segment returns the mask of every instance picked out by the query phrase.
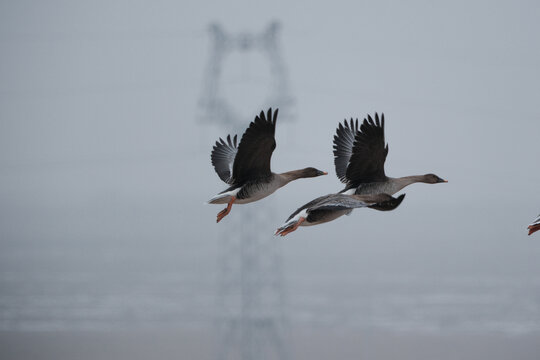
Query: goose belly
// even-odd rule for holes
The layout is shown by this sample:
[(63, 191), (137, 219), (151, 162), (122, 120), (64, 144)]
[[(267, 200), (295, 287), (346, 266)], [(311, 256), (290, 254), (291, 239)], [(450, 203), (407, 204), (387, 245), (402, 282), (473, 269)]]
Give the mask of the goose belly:
[(241, 187), (241, 188), (237, 195), (237, 199), (234, 203), (242, 204), (254, 202), (262, 199), (270, 195), (280, 188), (279, 184), (275, 181), (271, 181), (269, 182), (255, 183), (247, 184)]
[(317, 210), (310, 212), (305, 222), (302, 223), (301, 226), (309, 226), (316, 225), (332, 221), (344, 215), (349, 215), (352, 211), (352, 209), (347, 209), (345, 210)]
[(362, 184), (357, 187), (354, 191), (347, 193), (349, 194), (366, 195), (372, 195), (381, 193), (385, 193), (389, 195), (392, 195), (399, 191), (401, 188), (397, 186), (398, 185), (393, 182), (386, 181), (388, 182), (379, 182)]

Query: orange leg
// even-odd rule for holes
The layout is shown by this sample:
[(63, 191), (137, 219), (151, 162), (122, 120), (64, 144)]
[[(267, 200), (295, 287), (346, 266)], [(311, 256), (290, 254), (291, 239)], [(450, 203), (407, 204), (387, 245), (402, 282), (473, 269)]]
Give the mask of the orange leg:
[(305, 219), (304, 217), (300, 217), (298, 221), (295, 225), (290, 228), (285, 230), (278, 235), (284, 236), (294, 231), (299, 227), (301, 223), (305, 221)]
[(532, 225), (528, 226), (529, 231), (528, 235), (530, 235), (539, 230), (540, 230), (540, 225)]
[(217, 216), (217, 223), (218, 223), (227, 215), (228, 215), (231, 209), (232, 205), (236, 199), (235, 195), (234, 197), (233, 195), (226, 208), (219, 212)]

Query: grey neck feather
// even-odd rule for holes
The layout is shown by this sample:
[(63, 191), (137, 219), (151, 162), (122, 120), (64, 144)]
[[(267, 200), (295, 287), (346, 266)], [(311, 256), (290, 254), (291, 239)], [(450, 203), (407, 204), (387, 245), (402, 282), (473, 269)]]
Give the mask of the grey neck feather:
[(302, 178), (306, 177), (303, 169), (299, 169), (301, 170), (295, 170), (286, 172), (279, 174), (277, 174), (280, 181), (282, 183), (281, 186), (283, 186), (292, 181)]
[(411, 175), (413, 176), (408, 176), (397, 178), (390, 178), (390, 181), (394, 183), (394, 193), (399, 191), (405, 187), (414, 183), (421, 182), (425, 182), (425, 178), (424, 175)]

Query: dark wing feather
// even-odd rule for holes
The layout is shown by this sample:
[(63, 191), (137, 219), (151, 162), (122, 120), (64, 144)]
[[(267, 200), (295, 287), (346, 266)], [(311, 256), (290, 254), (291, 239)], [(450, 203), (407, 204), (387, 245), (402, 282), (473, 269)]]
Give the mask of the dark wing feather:
[(277, 108), (272, 115), (272, 109), (269, 109), (266, 116), (262, 110), (244, 133), (238, 146), (238, 151), (235, 157), (233, 165), (233, 176), (235, 183), (242, 183), (249, 180), (266, 177), (271, 175), (270, 164), (272, 154), (276, 146), (275, 137), (275, 128), (278, 111)]
[(349, 165), (347, 168), (346, 175), (348, 187), (355, 187), (363, 183), (378, 182), (386, 180), (384, 165), (388, 151), (388, 147), (385, 143), (384, 130), (384, 114), (381, 114), (381, 119), (376, 112), (374, 121), (371, 116), (364, 120), (356, 136)]
[(356, 135), (359, 131), (358, 126), (358, 118), (355, 122), (351, 117), (350, 126), (346, 119), (342, 124), (340, 123), (336, 131), (333, 142), (334, 163), (335, 165), (336, 174), (340, 181), (347, 184), (348, 182), (346, 175), (347, 170), (353, 151), (353, 147)]
[(235, 182), (232, 176), (232, 166), (236, 155), (238, 150), (237, 145), (237, 138), (236, 134), (232, 140), (230, 135), (228, 135), (225, 142), (221, 137), (215, 144), (211, 153), (211, 161), (214, 168), (219, 177), (226, 183), (231, 185)]

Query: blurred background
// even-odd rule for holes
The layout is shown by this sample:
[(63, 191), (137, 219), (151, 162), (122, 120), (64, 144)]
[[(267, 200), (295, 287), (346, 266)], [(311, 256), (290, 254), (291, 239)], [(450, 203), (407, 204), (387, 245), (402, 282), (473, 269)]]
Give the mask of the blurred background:
[[(540, 86), (539, 3), (531, 1), (378, 2), (242, 1), (23, 1), (0, 1), (0, 357), (7, 359), (256, 359), (536, 359), (540, 350), (540, 239), (537, 233), (528, 238), (526, 227), (540, 212), (539, 183)], [(315, 197), (343, 189), (333, 170), (332, 140), (337, 124), (345, 118), (363, 116), (384, 111), (389, 152), (385, 171), (392, 177), (433, 172), (450, 181), (446, 184), (409, 186), (402, 206), (390, 213), (360, 210), (325, 225), (303, 228), (282, 239), (271, 234), (296, 208)], [(295, 181), (261, 202), (233, 207), (230, 215), (217, 225), (214, 217), (223, 207), (202, 204), (225, 187), (211, 167), (210, 152), (216, 138), (243, 131), (256, 114), (267, 107), (280, 107), (272, 165), (276, 173), (311, 166), (330, 172), (328, 177)], [(275, 35), (269, 43), (259, 39), (270, 32)], [(246, 313), (246, 298), (254, 301)], [(209, 110), (212, 101), (222, 104)], [(229, 48), (217, 52), (220, 43)]]

